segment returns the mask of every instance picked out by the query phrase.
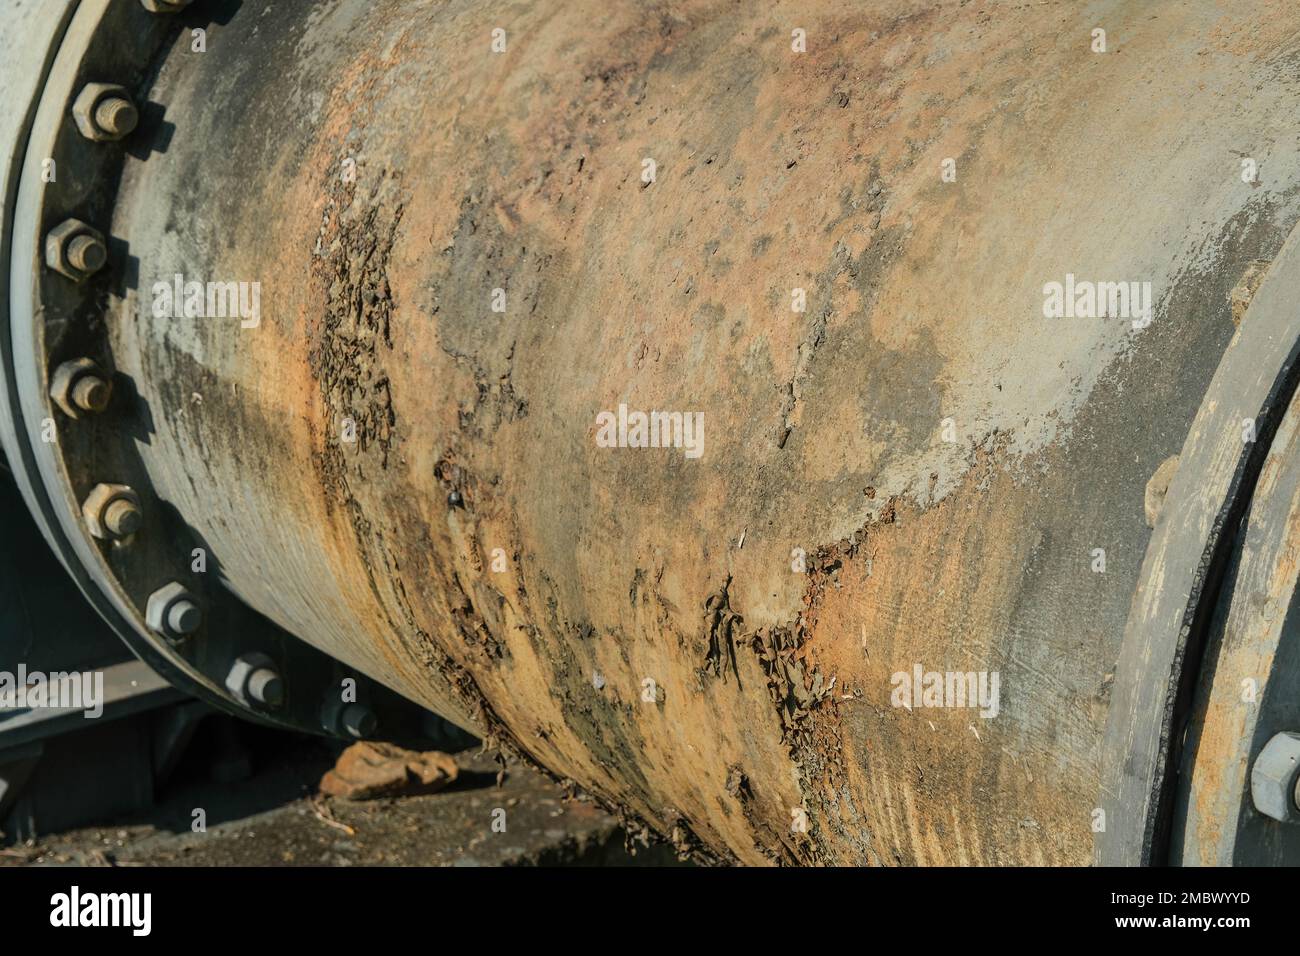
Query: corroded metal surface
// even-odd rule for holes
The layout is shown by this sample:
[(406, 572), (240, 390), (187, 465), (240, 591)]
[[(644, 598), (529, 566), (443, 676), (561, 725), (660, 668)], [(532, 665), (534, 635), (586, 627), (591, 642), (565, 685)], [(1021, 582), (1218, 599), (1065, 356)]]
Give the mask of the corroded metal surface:
[[(1076, 863), (1090, 860), (1109, 685), (1147, 541), (1143, 492), (1158, 464), (1178, 452), (1233, 328), (1230, 294), (1252, 263), (1271, 260), (1296, 221), (1297, 19), (1284, 3), (810, 3), (801, 5), (405, 2), (342, 2), (240, 7), (208, 24), (206, 53), (181, 34), (150, 95), (167, 115), (167, 142), (126, 162), (112, 226), (139, 269), (109, 310), (114, 362), (138, 390), (138, 447), (155, 489), (208, 544), (230, 589), (283, 627), (408, 696), (533, 759), (690, 850), (743, 863)], [(1153, 320), (1043, 318), (1044, 285), (1067, 277), (1152, 283)], [(704, 413), (704, 453), (598, 446), (597, 415), (620, 407)], [(152, 286), (179, 273), (194, 281), (261, 282), (261, 322), (155, 316)], [(892, 676), (914, 670), (998, 672), (999, 712), (892, 706)], [(1107, 30), (1107, 52), (1093, 52), (1093, 29)]]

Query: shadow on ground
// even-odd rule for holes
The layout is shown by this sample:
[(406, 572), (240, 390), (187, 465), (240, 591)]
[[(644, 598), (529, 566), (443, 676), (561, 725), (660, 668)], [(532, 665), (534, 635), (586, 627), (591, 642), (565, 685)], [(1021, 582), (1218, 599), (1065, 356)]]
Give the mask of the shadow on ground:
[(354, 802), (320, 796), (316, 789), (322, 775), (331, 767), (344, 744), (252, 726), (221, 716), (205, 720), (186, 756), (152, 809), (100, 825), (44, 836), (33, 843), (0, 850), (0, 864), (32, 865), (341, 866), (364, 865), (503, 866), (678, 865), (670, 847), (639, 848), (635, 856), (626, 852), (624, 832), (613, 818), (586, 800), (566, 798), (558, 785), (522, 765), (508, 763), (501, 785), (497, 787), (498, 763), (474, 747), (455, 754), (460, 776), (452, 786), (438, 793)]

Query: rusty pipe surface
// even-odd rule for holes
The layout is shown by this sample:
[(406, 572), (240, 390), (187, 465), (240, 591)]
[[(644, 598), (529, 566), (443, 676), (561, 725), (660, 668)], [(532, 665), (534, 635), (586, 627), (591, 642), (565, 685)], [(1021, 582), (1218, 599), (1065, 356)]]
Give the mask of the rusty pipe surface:
[[(155, 491), (205, 543), (230, 591), (288, 631), (416, 701), (565, 777), (690, 854), (738, 863), (1083, 863), (1091, 859), (1109, 685), (1149, 535), (1143, 502), (1151, 475), (1179, 450), (1233, 329), (1232, 293), (1251, 266), (1265, 269), (1297, 221), (1298, 18), (1285, 2), (1036, 4), (919, 2), (767, 4), (340, 0), (321, 4), (216, 4), (203, 53), (180, 31), (148, 90), (164, 117), (148, 149), (126, 156), (111, 222), (137, 272), (105, 317), (116, 369), (133, 383), (138, 450)], [(1149, 283), (1148, 316), (1045, 317), (1045, 285), (1079, 282)], [(605, 447), (620, 408), (703, 416), (675, 448)], [(245, 284), (245, 321), (191, 314), (165, 300), (174, 280)], [(954, 672), (997, 677), (989, 706), (931, 706), (913, 677)]]

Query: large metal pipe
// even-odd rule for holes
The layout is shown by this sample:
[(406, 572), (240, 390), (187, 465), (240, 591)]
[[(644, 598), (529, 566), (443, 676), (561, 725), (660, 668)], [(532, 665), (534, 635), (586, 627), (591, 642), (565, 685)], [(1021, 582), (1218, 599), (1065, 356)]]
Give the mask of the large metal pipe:
[[(1282, 3), (811, 3), (407, 2), (195, 6), (163, 48), (102, 229), (117, 243), (115, 287), (101, 300), (106, 351), (126, 391), (99, 441), (127, 446), (155, 499), (180, 521), (174, 548), (183, 561), (199, 545), (237, 598), (285, 630), (391, 689), (542, 764), (693, 852), (743, 863), (1084, 863), (1098, 840), (1108, 715), (1116, 669), (1165, 479), (1151, 479), (1182, 448), (1249, 294), (1297, 222), (1298, 20)], [(621, 409), (703, 416), (692, 447), (606, 447), (603, 416)], [(929, 705), (913, 674), (987, 673), (998, 690), (983, 707)], [(243, 283), (246, 321), (186, 313), (193, 283)], [(1088, 315), (1079, 293), (1089, 283), (1125, 283), (1130, 311)], [(1070, 316), (1050, 317), (1054, 282), (1071, 298)]]

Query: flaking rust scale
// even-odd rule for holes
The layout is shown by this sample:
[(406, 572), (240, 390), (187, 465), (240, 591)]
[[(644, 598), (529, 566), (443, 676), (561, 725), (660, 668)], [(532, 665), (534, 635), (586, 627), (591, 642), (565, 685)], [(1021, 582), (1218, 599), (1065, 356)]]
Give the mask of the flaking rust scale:
[(107, 760), (103, 793), (154, 794), (193, 738), (197, 700), (230, 718), (211, 759), (229, 779), (256, 768), (231, 745), (233, 720), (333, 741), (331, 781), (298, 814), (333, 840), (365, 842), (364, 818), (421, 800), (479, 810), (463, 861), (541, 859), (532, 835), (569, 847), (580, 817), (664, 863), (857, 866), (1276, 864), (1300, 861), (1289, 642), (1295, 585), (1300, 297), (1300, 12), (1281, 2), (1033, 3), (540, 0), (530, 3), (89, 1), (9, 5), (0, 34), (0, 173), (6, 284), (0, 295), (0, 438), (14, 486), (0, 510), (25, 521), (0, 571), (20, 611), (1, 619), (0, 827), (27, 840), (50, 803), (46, 740), (102, 758), (62, 717), (87, 711), (149, 741), (150, 760)]

